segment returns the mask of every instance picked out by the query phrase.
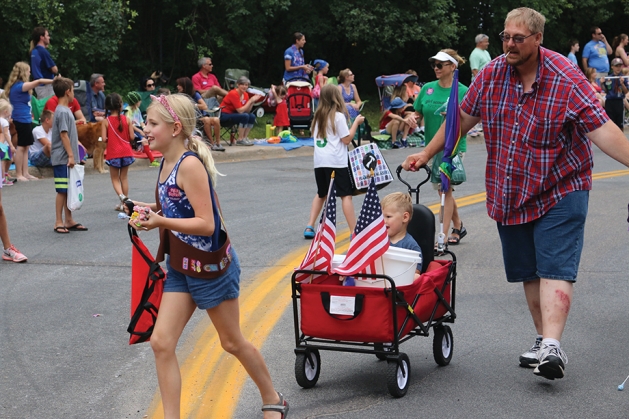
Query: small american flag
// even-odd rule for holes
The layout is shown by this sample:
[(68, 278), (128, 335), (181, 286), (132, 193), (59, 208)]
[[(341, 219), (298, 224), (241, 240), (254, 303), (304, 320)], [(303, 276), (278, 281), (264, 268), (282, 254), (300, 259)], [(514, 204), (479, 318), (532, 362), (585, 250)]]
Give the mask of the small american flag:
[(376, 260), (385, 253), (388, 248), (390, 243), (387, 232), (382, 213), (381, 206), (376, 190), (374, 178), (372, 177), (366, 196), (364, 200), (351, 243), (345, 259), (341, 265), (336, 268), (334, 273), (345, 276), (352, 275), (359, 273), (376, 274), (375, 264)]
[[(330, 271), (331, 265), (335, 250), (336, 220), (336, 189), (334, 183), (334, 178), (331, 179), (326, 202), (316, 234), (307, 253), (298, 269), (304, 270)], [(295, 280), (301, 282), (309, 278), (311, 274), (300, 273), (296, 275)]]

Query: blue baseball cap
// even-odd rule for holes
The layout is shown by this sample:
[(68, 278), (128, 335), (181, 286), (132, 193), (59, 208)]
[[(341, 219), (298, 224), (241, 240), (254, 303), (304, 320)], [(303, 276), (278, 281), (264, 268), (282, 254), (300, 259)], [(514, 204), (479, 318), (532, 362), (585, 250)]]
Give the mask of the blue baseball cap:
[(402, 108), (406, 106), (406, 104), (401, 98), (397, 97), (392, 101), (391, 102), (390, 109), (397, 109)]

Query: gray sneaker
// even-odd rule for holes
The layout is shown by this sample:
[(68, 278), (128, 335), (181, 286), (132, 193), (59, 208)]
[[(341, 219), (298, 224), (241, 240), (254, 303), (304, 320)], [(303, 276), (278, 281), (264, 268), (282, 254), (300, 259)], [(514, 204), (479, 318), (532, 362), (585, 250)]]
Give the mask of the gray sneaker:
[(522, 354), (519, 358), (520, 366), (526, 368), (534, 368), (538, 366), (539, 362), (538, 357), (538, 353), (542, 345), (542, 338), (537, 337), (535, 341), (534, 345), (526, 352)]
[(248, 139), (241, 139), (243, 140), (238, 140), (236, 141), (236, 145), (241, 146), (251, 146), (255, 145)]
[(565, 374), (564, 371), (565, 365), (569, 362), (566, 355), (558, 346), (544, 344), (538, 353), (539, 357), (539, 365), (534, 369), (534, 374), (545, 378), (551, 380), (563, 378)]

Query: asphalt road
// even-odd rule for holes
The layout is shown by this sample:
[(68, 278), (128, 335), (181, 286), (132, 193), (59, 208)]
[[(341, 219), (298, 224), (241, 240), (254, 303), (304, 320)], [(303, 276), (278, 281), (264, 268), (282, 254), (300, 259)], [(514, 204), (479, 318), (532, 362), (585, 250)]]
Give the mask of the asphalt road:
[[(482, 203), (463, 207), (460, 211), (469, 234), (455, 250), (459, 261), (457, 320), (454, 326), (454, 358), (448, 367), (437, 367), (432, 358), (432, 338), (416, 337), (400, 348), (409, 355), (412, 371), (409, 392), (403, 399), (393, 399), (385, 389), (386, 363), (366, 355), (322, 352), (322, 371), (317, 387), (303, 391), (294, 380), (293, 314), (286, 308), (261, 347), (276, 385), (291, 403), (290, 418), (389, 418), (422, 416), (427, 418), (544, 417), (562, 418), (575, 417), (620, 418), (629, 416), (629, 395), (616, 389), (629, 373), (626, 351), (628, 322), (624, 310), (628, 303), (627, 212), (628, 175), (595, 180), (586, 227), (586, 239), (572, 311), (562, 344), (569, 357), (566, 379), (552, 383), (516, 366), (518, 356), (533, 343), (534, 331), (520, 287), (505, 283), (497, 232)], [(75, 218), (91, 230), (64, 235), (54, 234), (54, 188), (52, 178), (2, 189), (2, 200), (8, 219), (12, 242), (30, 258), (27, 264), (0, 263), (0, 418), (143, 418), (149, 411), (157, 389), (151, 350), (147, 344), (129, 346), (126, 330), (129, 314), (130, 244), (124, 221), (118, 220), (113, 209), (116, 199), (107, 174), (86, 177), (86, 202)], [(254, 290), (261, 271), (278, 269), (282, 256), (306, 247), (302, 234), (315, 190), (310, 157), (219, 163), (218, 169), (227, 176), (219, 180), (218, 190), (231, 238), (242, 262), (242, 287)], [(485, 154), (483, 144), (471, 144), (465, 161), (469, 181), (457, 188), (456, 197), (482, 192)], [(242, 389), (236, 387), (232, 399), (235, 418), (259, 417), (260, 400), (251, 380), (247, 378)], [(158, 170), (146, 168), (130, 172), (131, 198), (151, 200)], [(624, 169), (596, 150), (595, 173)], [(182, 363), (198, 343), (191, 331), (181, 343), (180, 359)], [(391, 167), (396, 167), (411, 150), (392, 150), (384, 153)], [(198, 311), (187, 331), (204, 328), (204, 314)], [(142, 233), (142, 238), (152, 250), (157, 248), (157, 233)], [(423, 189), (422, 203), (435, 203), (437, 194), (429, 187)], [(397, 181), (381, 191), (380, 195), (405, 188)], [(340, 233), (348, 228), (340, 215), (337, 227)], [(356, 213), (360, 207), (361, 198), (355, 202)], [(217, 413), (197, 417), (220, 417)]]

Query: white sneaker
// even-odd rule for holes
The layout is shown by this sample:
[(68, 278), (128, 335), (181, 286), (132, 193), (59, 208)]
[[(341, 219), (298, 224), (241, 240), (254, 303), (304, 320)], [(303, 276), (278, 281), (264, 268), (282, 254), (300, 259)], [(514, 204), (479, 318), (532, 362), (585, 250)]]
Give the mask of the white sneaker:
[(533, 368), (537, 367), (539, 363), (538, 354), (541, 348), (542, 344), (542, 338), (538, 337), (535, 342), (533, 346), (526, 352), (521, 355), (519, 359), (520, 365), (522, 367), (529, 368)]
[(539, 365), (534, 369), (534, 374), (545, 378), (551, 380), (563, 378), (565, 374), (564, 370), (565, 366), (568, 362), (568, 359), (566, 355), (560, 348), (555, 345), (544, 344), (538, 352), (539, 358)]
[(13, 245), (11, 245), (11, 247), (7, 249), (4, 249), (2, 256), (2, 260), (10, 261), (18, 263), (25, 262), (27, 261), (27, 257), (23, 254)]

